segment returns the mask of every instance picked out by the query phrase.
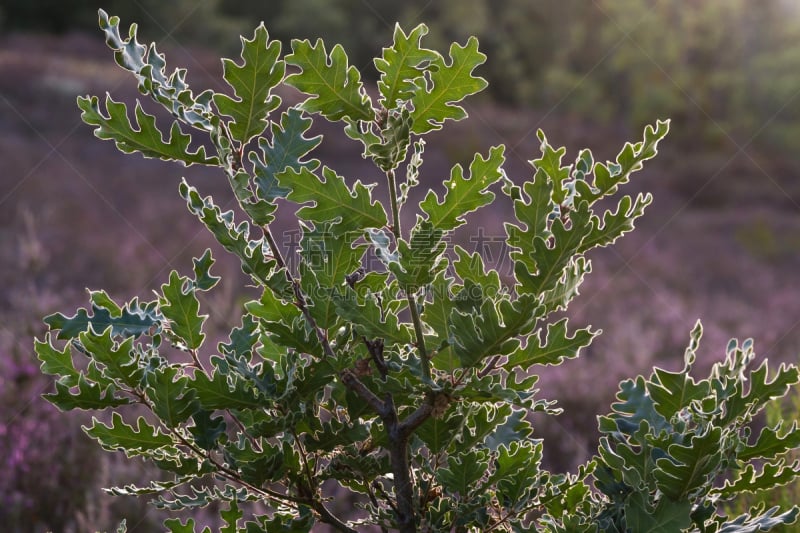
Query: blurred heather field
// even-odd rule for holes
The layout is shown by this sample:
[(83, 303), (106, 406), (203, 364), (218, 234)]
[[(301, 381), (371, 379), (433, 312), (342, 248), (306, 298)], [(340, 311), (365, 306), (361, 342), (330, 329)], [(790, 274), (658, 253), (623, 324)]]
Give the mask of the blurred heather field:
[[(729, 337), (754, 337), (757, 354), (773, 361), (798, 361), (800, 352), (800, 12), (794, 0), (684, 0), (665, 2), (638, 0), (415, 0), (153, 1), (5, 0), (0, 6), (0, 403), (0, 523), (5, 531), (109, 531), (124, 517), (131, 531), (158, 531), (158, 521), (143, 501), (101, 495), (100, 487), (134, 482), (150, 475), (144, 465), (100, 451), (79, 429), (89, 419), (86, 413), (61, 414), (39, 397), (52, 386), (38, 372), (31, 339), (44, 333), (41, 317), (59, 310), (70, 315), (87, 300), (84, 288), (105, 289), (115, 298), (149, 297), (173, 269), (184, 270), (209, 246), (226, 281), (204, 301), (212, 338), (223, 339), (248, 295), (242, 288), (244, 277), (188, 212), (176, 191), (181, 176), (232, 207), (225, 179), (212, 172), (119, 154), (113, 144), (94, 139), (90, 128), (80, 123), (76, 95), (109, 93), (129, 103), (136, 97), (135, 82), (117, 67), (95, 28), (97, 6), (140, 25), (141, 39), (157, 40), (171, 67), (187, 66), (193, 88), (223, 90), (219, 54), (237, 55), (239, 33), (249, 34), (261, 19), (275, 38), (323, 36), (328, 42), (343, 42), (354, 64), (371, 72), (368, 60), (390, 41), (393, 20), (408, 28), (425, 21), (431, 28), (429, 47), (477, 34), (489, 59), (481, 72), (491, 83), (491, 91), (467, 103), (471, 119), (445, 128), (428, 143), (422, 181), (437, 188), (454, 163), (467, 163), (475, 152), (502, 142), (508, 144), (508, 174), (519, 181), (530, 176), (527, 160), (537, 157), (536, 128), (543, 128), (552, 144), (567, 146), (569, 158), (588, 146), (599, 160), (614, 157), (625, 140), (639, 140), (643, 124), (671, 116), (672, 130), (660, 153), (624, 192), (652, 191), (656, 198), (634, 233), (593, 257), (593, 270), (571, 310), (572, 321), (605, 330), (581, 359), (542, 372), (543, 396), (558, 400), (565, 411), (560, 417), (536, 419), (536, 430), (545, 438), (548, 467), (564, 471), (593, 454), (597, 414), (606, 412), (620, 381), (655, 365), (679, 369), (690, 329), (699, 317), (705, 325), (702, 366), (721, 358)], [(498, 262), (504, 209), (478, 212), (457, 239), (464, 248), (481, 251), (502, 273), (508, 266)], [(315, 155), (344, 175), (369, 181), (376, 177), (355, 146), (335, 128), (319, 127), (327, 138)], [(282, 217), (286, 250), (292, 246), (291, 210), (284, 207)]]

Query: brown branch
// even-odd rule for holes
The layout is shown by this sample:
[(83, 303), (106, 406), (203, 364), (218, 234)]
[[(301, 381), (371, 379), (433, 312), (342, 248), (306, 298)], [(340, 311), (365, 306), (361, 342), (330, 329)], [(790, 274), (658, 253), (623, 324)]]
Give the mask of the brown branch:
[(429, 394), (426, 398), (424, 402), (401, 423), (398, 426), (407, 438), (421, 425), (430, 417), (433, 412), (435, 401), (435, 394)]
[[(352, 390), (372, 408), (383, 421), (389, 438), (389, 450), (397, 507), (395, 511), (400, 533), (416, 533), (416, 517), (409, 459), (409, 441), (411, 433), (430, 416), (433, 409), (433, 400), (429, 397), (404, 423), (400, 423), (391, 394), (387, 394), (383, 401), (374, 393), (348, 368), (339, 373), (339, 378), (344, 385)], [(308, 309), (307, 303), (298, 281), (291, 275), (268, 227), (263, 227), (264, 235), (279, 266), (284, 269), (295, 295), (295, 304), (300, 310), (309, 326), (314, 330), (326, 356), (334, 358), (335, 354), (326, 335), (319, 327)], [(417, 347), (420, 353), (423, 370), (427, 369), (426, 376), (430, 377), (428, 357), (425, 348), (419, 316), (413, 296), (409, 293), (408, 298), (417, 336)], [(312, 499), (312, 506), (334, 526), (348, 527), (340, 522), (319, 503)], [(395, 211), (395, 230), (399, 230), (399, 220)], [(339, 529), (344, 532), (350, 529)]]
[(330, 512), (327, 509), (322, 502), (315, 500), (311, 507), (315, 511), (319, 514), (322, 522), (330, 525), (339, 531), (346, 533), (359, 533), (354, 529), (350, 528), (347, 524), (343, 522)]
[(379, 398), (356, 376), (354, 372), (349, 369), (344, 369), (339, 375), (340, 379), (344, 385), (352, 390), (362, 399), (383, 419), (390, 414), (388, 411), (389, 407)]

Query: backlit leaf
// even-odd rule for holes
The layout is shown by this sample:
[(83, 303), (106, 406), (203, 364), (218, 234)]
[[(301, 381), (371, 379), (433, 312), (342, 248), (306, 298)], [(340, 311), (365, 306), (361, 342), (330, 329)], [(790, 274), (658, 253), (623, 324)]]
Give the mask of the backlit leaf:
[(381, 228), (387, 224), (386, 213), (382, 206), (372, 199), (371, 188), (358, 181), (350, 189), (343, 178), (327, 166), (322, 168), (322, 179), (305, 167), (298, 170), (290, 168), (278, 176), (280, 184), (292, 189), (287, 199), (299, 204), (312, 203), (297, 210), (298, 217), (316, 224), (328, 222), (332, 223), (331, 230), (338, 234), (349, 232), (360, 232), (367, 228)]
[(87, 434), (98, 441), (103, 448), (110, 451), (123, 450), (129, 457), (174, 445), (173, 438), (150, 425), (143, 417), (138, 417), (136, 427), (125, 424), (119, 412), (113, 412), (110, 424), (106, 425), (93, 417), (91, 426), (82, 428)]
[(414, 108), (412, 115), (413, 122), (412, 131), (417, 134), (421, 134), (440, 129), (446, 120), (462, 120), (468, 115), (462, 106), (456, 105), (467, 96), (480, 92), (488, 85), (485, 79), (472, 75), (474, 69), (485, 62), (486, 56), (478, 50), (478, 40), (472, 36), (464, 46), (453, 43), (450, 48), (450, 61), (448, 65), (442, 56), (438, 56), (429, 69), (431, 79), (417, 78), (414, 82), (416, 88), (412, 101)]
[(161, 367), (147, 372), (145, 376), (146, 386), (146, 393), (152, 404), (154, 413), (169, 427), (173, 428), (188, 419), (198, 408), (194, 390), (188, 386), (188, 378), (182, 374), (174, 367)]
[(169, 321), (170, 332), (183, 342), (188, 349), (193, 350), (199, 348), (206, 337), (202, 332), (203, 325), (208, 315), (199, 315), (199, 302), (187, 278), (181, 276), (175, 271), (171, 271), (169, 278), (169, 282), (162, 285), (163, 298), (161, 302), (161, 310), (163, 314)]
[(231, 379), (219, 372), (213, 372), (210, 376), (203, 372), (196, 372), (193, 378), (187, 382), (197, 400), (202, 408), (209, 410), (242, 409), (255, 409), (263, 407), (263, 402), (258, 399), (252, 390), (236, 379), (231, 384)]
[(182, 132), (178, 122), (173, 122), (166, 140), (156, 125), (156, 117), (144, 112), (138, 100), (135, 107), (135, 122), (129, 122), (127, 106), (123, 103), (114, 101), (109, 95), (105, 101), (106, 114), (101, 110), (98, 97), (78, 97), (78, 104), (82, 111), (81, 117), (84, 122), (95, 127), (94, 136), (104, 140), (113, 140), (121, 152), (128, 153), (138, 152), (147, 157), (178, 161), (186, 165), (196, 164), (219, 165), (219, 158), (207, 156), (203, 145), (193, 150), (190, 148), (191, 136)]
[(448, 231), (465, 224), (464, 215), (492, 202), (494, 198), (494, 194), (486, 189), (501, 178), (503, 174), (501, 166), (505, 160), (504, 155), (504, 146), (500, 145), (491, 149), (488, 156), (485, 160), (480, 154), (476, 154), (470, 166), (469, 176), (465, 177), (463, 168), (458, 164), (452, 169), (450, 179), (444, 182), (445, 190), (444, 198), (440, 201), (436, 194), (431, 190), (420, 205), (421, 210), (428, 215), (428, 219), (434, 228)]
[(283, 79), (285, 67), (283, 61), (279, 60), (281, 49), (280, 41), (270, 41), (267, 31), (262, 22), (257, 28), (252, 39), (241, 38), (242, 44), (242, 63), (238, 64), (227, 58), (223, 58), (224, 78), (234, 90), (235, 99), (223, 94), (214, 94), (214, 102), (221, 113), (234, 119), (227, 126), (233, 138), (245, 145), (252, 137), (262, 134), (267, 124), (266, 118), (280, 103), (280, 97), (269, 94)]
[(305, 137), (312, 123), (312, 119), (304, 116), (298, 108), (292, 107), (282, 114), (280, 124), (274, 122), (271, 127), (272, 138), (261, 137), (258, 144), (263, 156), (259, 157), (255, 152), (250, 152), (250, 160), (253, 165), (254, 178), (257, 188), (256, 192), (259, 198), (268, 202), (272, 202), (277, 198), (284, 198), (292, 189), (291, 182), (280, 185), (277, 176), (286, 169), (298, 171), (305, 167), (310, 171), (315, 171), (319, 165), (319, 160), (305, 158), (321, 142), (322, 136)]
[(75, 369), (72, 359), (71, 351), (69, 345), (62, 350), (58, 350), (52, 345), (50, 334), (45, 334), (44, 341), (36, 340), (34, 344), (35, 351), (39, 360), (42, 361), (41, 367), (41, 371), (46, 374), (58, 377), (65, 385), (72, 386), (76, 384), (79, 377), (79, 372)]
[(394, 29), (393, 45), (383, 49), (381, 58), (376, 58), (374, 62), (377, 69), (381, 74), (378, 87), (382, 97), (381, 102), (386, 109), (394, 109), (398, 100), (407, 101), (412, 97), (416, 88), (414, 81), (422, 76), (426, 65), (436, 60), (439, 56), (435, 51), (427, 49), (421, 47), (421, 40), (428, 32), (427, 26), (423, 24), (418, 25), (407, 36), (397, 23)]
[(570, 336), (567, 330), (568, 319), (564, 318), (547, 326), (545, 338), (541, 340), (539, 332), (529, 337), (527, 345), (519, 348), (508, 356), (508, 361), (503, 365), (507, 369), (519, 368), (524, 371), (533, 365), (558, 365), (565, 359), (577, 357), (580, 350), (590, 344), (592, 340), (599, 332), (594, 332), (587, 328), (579, 329)]
[(101, 333), (95, 333), (90, 329), (81, 333), (79, 337), (83, 349), (96, 361), (101, 362), (103, 366), (102, 373), (110, 379), (119, 380), (126, 385), (133, 388), (138, 385), (142, 374), (133, 351), (133, 338), (127, 337), (119, 344), (112, 339), (112, 328), (108, 327)]
[(319, 38), (313, 46), (308, 40), (296, 40), (292, 40), (292, 53), (285, 57), (286, 64), (301, 68), (299, 72), (294, 72), (285, 79), (285, 83), (310, 96), (301, 106), (303, 110), (309, 113), (320, 113), (329, 120), (336, 121), (344, 119), (371, 121), (375, 116), (368, 96), (361, 81), (359, 71), (353, 66), (348, 64), (348, 57), (341, 45), (335, 45), (328, 56), (323, 42)]
[(91, 316), (85, 308), (80, 308), (74, 316), (68, 317), (61, 313), (57, 313), (45, 317), (44, 321), (49, 327), (51, 331), (59, 331), (56, 339), (74, 339), (82, 332), (90, 329), (96, 333), (103, 332), (106, 328), (111, 327), (113, 336), (131, 337), (135, 338), (151, 331), (151, 328), (159, 328), (162, 318), (158, 313), (153, 303), (139, 304), (137, 300), (133, 300), (122, 310), (122, 314), (114, 317), (108, 309), (92, 306)]
[(116, 388), (113, 384), (109, 384), (104, 387), (88, 380), (84, 374), (80, 374), (77, 381), (77, 385), (74, 389), (64, 383), (56, 381), (55, 386), (57, 392), (43, 395), (45, 399), (63, 411), (75, 409), (90, 410), (98, 410), (133, 403), (129, 398), (116, 396)]

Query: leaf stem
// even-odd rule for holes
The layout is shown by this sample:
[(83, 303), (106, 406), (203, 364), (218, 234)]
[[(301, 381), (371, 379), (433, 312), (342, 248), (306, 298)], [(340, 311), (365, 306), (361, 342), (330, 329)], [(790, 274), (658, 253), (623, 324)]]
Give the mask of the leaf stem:
[(390, 202), (392, 214), (392, 230), (396, 240), (400, 239), (402, 235), (397, 194), (397, 187), (396, 178), (394, 170), (390, 170), (386, 172), (389, 189)]
[[(268, 489), (255, 486), (242, 479), (237, 472), (227, 467), (215, 459), (209, 451), (201, 449), (182, 435), (177, 429), (167, 425), (162, 422), (160, 425), (165, 431), (176, 439), (198, 457), (211, 463), (216, 469), (215, 473), (231, 481), (239, 484), (251, 491), (261, 495), (267, 499), (290, 505), (305, 504), (307, 505), (311, 503), (308, 498), (299, 498), (284, 494)], [(149, 410), (155, 414), (154, 407), (145, 395), (136, 391), (132, 391), (139, 399), (141, 404), (145, 405)]]
[(321, 345), (326, 356), (333, 358), (335, 355), (331, 347), (326, 334), (320, 329), (312, 315), (310, 314), (306, 300), (299, 283), (290, 272), (285, 261), (269, 228), (265, 225), (262, 229), (268, 244), (279, 267), (284, 269), (286, 277), (292, 286), (295, 297), (295, 304), (300, 310), (309, 326), (313, 329), (317, 338)]

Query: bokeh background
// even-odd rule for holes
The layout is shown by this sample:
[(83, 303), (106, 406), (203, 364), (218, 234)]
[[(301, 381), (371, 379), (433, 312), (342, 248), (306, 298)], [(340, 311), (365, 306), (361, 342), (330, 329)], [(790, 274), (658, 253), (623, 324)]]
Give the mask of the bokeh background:
[[(570, 312), (575, 325), (591, 324), (605, 332), (579, 359), (543, 372), (542, 395), (560, 401), (564, 415), (534, 420), (537, 433), (548, 441), (547, 466), (561, 472), (591, 457), (595, 446), (596, 415), (606, 412), (620, 380), (646, 371), (653, 365), (679, 369), (690, 329), (699, 317), (706, 326), (700, 366), (704, 369), (723, 356), (729, 337), (753, 337), (759, 358), (797, 362), (800, 346), (800, 4), (794, 0), (272, 0), (3, 0), (0, 4), (0, 523), (5, 531), (109, 531), (124, 517), (131, 531), (159, 531), (157, 514), (139, 500), (103, 496), (99, 487), (134, 482), (153, 475), (144, 465), (100, 451), (79, 429), (90, 419), (88, 413), (61, 414), (39, 397), (52, 386), (38, 371), (31, 340), (43, 334), (42, 317), (58, 310), (69, 314), (86, 303), (85, 288), (106, 289), (114, 298), (149, 297), (173, 268), (186, 271), (207, 246), (213, 249), (225, 282), (204, 300), (211, 337), (224, 338), (246, 300), (237, 264), (226, 258), (185, 208), (176, 191), (181, 175), (224, 204), (230, 198), (224, 177), (213, 172), (118, 154), (112, 143), (98, 141), (80, 120), (75, 96), (106, 93), (131, 103), (137, 96), (134, 79), (116, 66), (96, 27), (98, 6), (139, 25), (140, 41), (157, 40), (171, 67), (185, 66), (193, 88), (224, 91), (219, 56), (236, 57), (241, 33), (249, 36), (262, 19), (274, 39), (317, 38), (342, 43), (372, 85), (376, 74), (370, 60), (390, 41), (395, 20), (408, 30), (423, 21), (431, 28), (426, 45), (445, 51), (448, 43), (477, 35), (489, 61), (478, 71), (491, 82), (489, 91), (467, 102), (470, 119), (430, 136), (421, 180), (433, 188), (449, 175), (449, 168), (496, 143), (506, 143), (511, 177), (520, 181), (531, 175), (526, 161), (537, 157), (536, 128), (543, 128), (554, 145), (591, 148), (599, 159), (613, 159), (625, 140), (639, 140), (644, 124), (671, 117), (672, 129), (660, 152), (623, 192), (652, 191), (656, 199), (634, 233), (613, 248), (592, 254), (594, 270)], [(327, 139), (316, 155), (345, 175), (370, 180), (376, 175), (359, 157), (359, 149), (335, 128), (320, 126)], [(501, 249), (503, 211), (482, 211), (458, 238), (463, 246), (496, 260)]]

